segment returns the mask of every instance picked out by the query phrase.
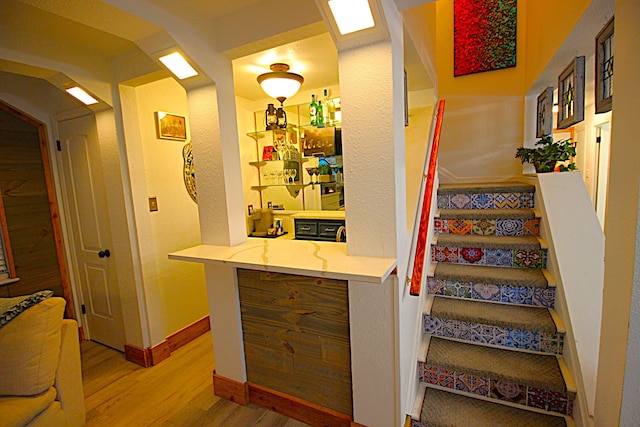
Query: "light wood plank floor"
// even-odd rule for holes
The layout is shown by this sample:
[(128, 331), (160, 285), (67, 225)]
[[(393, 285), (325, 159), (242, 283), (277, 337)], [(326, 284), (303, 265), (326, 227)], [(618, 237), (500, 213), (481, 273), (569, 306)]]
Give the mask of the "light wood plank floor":
[(213, 395), (212, 374), (214, 367), (211, 334), (206, 333), (175, 352), (167, 359), (156, 366), (145, 369), (125, 360), (124, 354), (90, 341), (82, 341), (81, 346), (83, 380), (87, 418), (86, 426), (128, 426), (217, 426), (240, 427), (260, 426), (265, 427), (304, 427), (308, 425), (254, 405), (241, 406)]

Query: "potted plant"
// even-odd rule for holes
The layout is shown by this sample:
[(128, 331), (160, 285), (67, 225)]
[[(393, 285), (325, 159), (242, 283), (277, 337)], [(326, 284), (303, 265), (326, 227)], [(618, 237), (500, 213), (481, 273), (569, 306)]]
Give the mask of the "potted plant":
[(318, 170), (319, 170), (319, 174), (318, 178), (319, 182), (332, 182), (333, 180), (331, 166), (328, 164), (320, 164)]
[(520, 159), (523, 164), (528, 163), (533, 164), (537, 173), (552, 172), (555, 170), (557, 162), (561, 162), (570, 161), (568, 165), (563, 164), (559, 165), (559, 171), (565, 171), (576, 170), (576, 166), (572, 159), (576, 154), (575, 144), (569, 139), (554, 141), (552, 136), (547, 135), (538, 140), (535, 148), (531, 148), (521, 147), (517, 148), (515, 157)]

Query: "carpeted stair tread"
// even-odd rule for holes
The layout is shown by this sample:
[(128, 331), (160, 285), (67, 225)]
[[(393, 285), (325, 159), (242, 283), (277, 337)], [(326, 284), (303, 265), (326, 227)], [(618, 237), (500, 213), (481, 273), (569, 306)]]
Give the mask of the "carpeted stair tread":
[(516, 426), (521, 427), (566, 427), (566, 420), (562, 417), (542, 414), (526, 410), (489, 402), (439, 390), (427, 388), (421, 411), (421, 425), (432, 427), (510, 427)]
[(535, 219), (535, 212), (531, 209), (441, 209), (438, 216), (442, 219)]
[(530, 307), (482, 302), (470, 300), (439, 297), (435, 297), (432, 306), (430, 316), (434, 318), (455, 320), (494, 326), (547, 333), (557, 333), (557, 329), (548, 309), (541, 307)]
[(514, 193), (535, 192), (535, 186), (533, 185), (520, 182), (504, 182), (502, 183), (492, 183), (470, 184), (440, 184), (438, 191), (438, 195), (453, 194), (472, 194), (495, 193)]
[(460, 247), (495, 249), (510, 249), (537, 250), (541, 248), (538, 238), (534, 236), (506, 236), (484, 235), (439, 234), (437, 238), (437, 246), (446, 247)]
[(505, 267), (483, 266), (470, 265), (446, 263), (437, 263), (435, 268), (434, 279), (458, 282), (465, 282), (527, 287), (544, 288), (548, 288), (548, 283), (544, 275), (540, 269), (527, 269), (515, 267)]
[(491, 379), (566, 393), (566, 386), (555, 356), (543, 355), (505, 350), (458, 342), (431, 336), (427, 357), (426, 364), (430, 366)]

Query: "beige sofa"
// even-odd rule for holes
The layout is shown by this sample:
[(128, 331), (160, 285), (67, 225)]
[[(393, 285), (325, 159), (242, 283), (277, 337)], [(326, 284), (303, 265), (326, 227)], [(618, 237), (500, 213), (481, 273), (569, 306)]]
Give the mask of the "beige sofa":
[(77, 322), (73, 320), (63, 320), (65, 299), (53, 297), (43, 300), (21, 312), (0, 328), (0, 427), (35, 426), (55, 427), (60, 426), (82, 426), (85, 421), (85, 414)]

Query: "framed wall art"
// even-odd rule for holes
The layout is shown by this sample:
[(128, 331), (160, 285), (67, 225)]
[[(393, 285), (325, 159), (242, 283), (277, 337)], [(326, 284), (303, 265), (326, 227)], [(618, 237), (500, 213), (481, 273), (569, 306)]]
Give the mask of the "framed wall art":
[(552, 133), (553, 129), (553, 117), (552, 113), (553, 105), (553, 95), (554, 87), (548, 87), (537, 97), (537, 104), (536, 137), (541, 138)]
[(585, 56), (578, 56), (571, 62), (559, 76), (558, 81), (558, 106), (557, 129), (564, 129), (584, 120), (584, 114), (585, 100), (584, 96), (585, 86)]
[(595, 97), (596, 113), (602, 113), (611, 111), (612, 107), (613, 90), (614, 58), (614, 18), (611, 19), (600, 32), (596, 38), (596, 68)]
[(183, 141), (187, 139), (187, 134), (186, 117), (161, 111), (156, 111), (155, 113), (157, 137), (161, 139), (179, 140)]
[(458, 76), (512, 67), (516, 67), (517, 15), (517, 0), (454, 0), (454, 76)]

